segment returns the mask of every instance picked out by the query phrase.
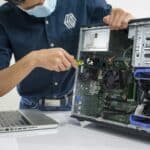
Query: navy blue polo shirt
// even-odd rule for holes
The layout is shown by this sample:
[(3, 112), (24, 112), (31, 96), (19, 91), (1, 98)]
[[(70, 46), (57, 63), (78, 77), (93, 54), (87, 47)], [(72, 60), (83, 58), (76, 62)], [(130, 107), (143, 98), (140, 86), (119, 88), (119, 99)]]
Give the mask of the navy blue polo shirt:
[[(47, 48), (60, 47), (64, 49), (68, 52), (76, 57), (77, 53), (79, 38), (79, 32), (81, 26), (93, 26), (103, 24), (102, 18), (109, 14), (111, 10), (111, 6), (106, 3), (105, 0), (57, 0), (57, 6), (55, 11), (51, 15), (46, 18), (38, 18), (30, 16), (11, 3), (7, 3), (0, 8), (0, 69), (3, 69), (9, 66), (10, 60), (13, 53), (16, 61), (20, 60), (24, 56), (33, 51)], [(74, 82), (75, 70), (73, 68), (68, 71), (58, 73), (54, 71), (49, 71), (45, 69), (39, 68), (35, 68), (17, 87), (18, 91), (21, 96), (28, 97), (38, 97), (40, 98), (45, 97), (50, 98), (57, 97), (59, 98), (72, 91), (73, 86)]]

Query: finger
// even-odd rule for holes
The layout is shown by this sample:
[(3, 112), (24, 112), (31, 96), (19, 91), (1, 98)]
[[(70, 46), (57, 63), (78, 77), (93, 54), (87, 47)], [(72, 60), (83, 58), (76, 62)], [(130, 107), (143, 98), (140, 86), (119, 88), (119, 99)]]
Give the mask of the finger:
[(62, 70), (58, 67), (54, 67), (56, 68), (54, 69), (56, 72), (60, 72)]
[(117, 26), (113, 28), (116, 30), (121, 30), (127, 28), (128, 24), (129, 23), (124, 23), (124, 22), (126, 15), (126, 14), (122, 15), (121, 14), (118, 24), (115, 25)]
[(109, 18), (109, 24), (107, 25), (112, 26), (113, 20), (116, 13), (116, 11), (112, 11)]
[(115, 30), (119, 29), (120, 25), (121, 27), (121, 23), (120, 16), (121, 18), (120, 14), (116, 14), (116, 16), (114, 16), (114, 18), (112, 22), (111, 29), (115, 29)]
[(77, 66), (76, 62), (74, 58), (75, 57), (69, 54), (64, 50), (64, 55), (69, 62), (71, 63), (72, 67), (77, 68)]
[(72, 67), (76, 69), (78, 67), (75, 59), (74, 56), (71, 56), (71, 59), (69, 60), (71, 63)]
[(118, 29), (123, 29), (123, 22), (126, 17), (126, 13), (122, 15), (121, 14), (118, 25)]
[(126, 15), (124, 18), (122, 22), (122, 29), (126, 29), (128, 26), (129, 21), (133, 19), (135, 17), (131, 16), (133, 15), (127, 14)]
[(71, 68), (71, 63), (64, 57), (62, 62), (65, 67), (67, 70)]
[(58, 66), (60, 71), (64, 71), (68, 69), (62, 64), (59, 64), (59, 66)]
[(128, 24), (122, 24), (120, 28), (121, 29), (127, 29), (128, 28)]
[(110, 15), (106, 16), (103, 18), (103, 22), (106, 24), (109, 24), (110, 19)]

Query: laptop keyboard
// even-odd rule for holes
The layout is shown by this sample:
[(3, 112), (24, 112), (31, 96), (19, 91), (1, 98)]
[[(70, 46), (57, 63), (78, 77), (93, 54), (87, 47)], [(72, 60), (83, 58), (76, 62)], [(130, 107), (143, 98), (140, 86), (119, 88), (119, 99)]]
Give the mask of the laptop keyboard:
[(22, 114), (21, 116), (21, 113), (17, 111), (11, 111), (13, 112), (9, 111), (11, 112), (0, 112), (0, 127), (14, 127), (30, 125), (30, 124), (25, 118), (25, 116), (24, 118)]

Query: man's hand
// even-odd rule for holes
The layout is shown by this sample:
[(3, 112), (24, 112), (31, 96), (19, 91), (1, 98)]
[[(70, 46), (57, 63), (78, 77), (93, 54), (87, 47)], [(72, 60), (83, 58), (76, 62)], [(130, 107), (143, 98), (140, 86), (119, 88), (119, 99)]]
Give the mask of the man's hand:
[(32, 70), (38, 67), (40, 67), (53, 71), (61, 72), (59, 71), (65, 71), (71, 68), (72, 67), (77, 67), (76, 64), (76, 62), (73, 56), (68, 53), (64, 50), (60, 48), (55, 48), (53, 49), (46, 49), (35, 51), (32, 52), (22, 58), (13, 65), (5, 69), (0, 70), (0, 97), (6, 94), (7, 93), (18, 84), (26, 77), (29, 75)]
[(134, 19), (134, 17), (129, 13), (119, 8), (115, 8), (117, 9), (112, 9), (112, 10), (111, 14), (103, 18), (104, 23), (108, 24), (112, 30), (116, 30), (125, 29), (128, 27), (128, 24), (130, 20)]
[(37, 63), (36, 67), (40, 67), (53, 71), (57, 71), (57, 72), (69, 70), (72, 67), (76, 68), (77, 66), (76, 67), (76, 62), (73, 56), (71, 55), (63, 49), (61, 48), (54, 48), (52, 49), (45, 49), (38, 51), (33, 52), (34, 54), (33, 59), (34, 59), (38, 60), (36, 61)]

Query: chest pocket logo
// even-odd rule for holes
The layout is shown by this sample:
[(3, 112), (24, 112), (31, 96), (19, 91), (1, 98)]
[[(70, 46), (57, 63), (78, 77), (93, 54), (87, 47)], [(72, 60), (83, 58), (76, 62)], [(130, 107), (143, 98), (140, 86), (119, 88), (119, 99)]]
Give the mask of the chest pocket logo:
[(69, 29), (71, 29), (75, 28), (77, 20), (73, 13), (68, 13), (70, 14), (66, 14), (64, 21), (64, 25)]

